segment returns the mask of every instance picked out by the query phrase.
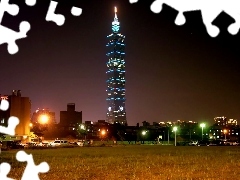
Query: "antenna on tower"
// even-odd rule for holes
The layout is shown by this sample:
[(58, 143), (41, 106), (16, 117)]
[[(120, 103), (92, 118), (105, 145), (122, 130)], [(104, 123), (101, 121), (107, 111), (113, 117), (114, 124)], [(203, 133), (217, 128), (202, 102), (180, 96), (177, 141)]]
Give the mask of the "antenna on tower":
[(115, 5), (114, 9), (115, 15), (115, 19), (117, 19), (117, 7)]
[(112, 29), (114, 33), (117, 33), (118, 32), (120, 27), (120, 23), (118, 21), (117, 12), (117, 8), (115, 5), (114, 10), (115, 13), (114, 20), (112, 23)]

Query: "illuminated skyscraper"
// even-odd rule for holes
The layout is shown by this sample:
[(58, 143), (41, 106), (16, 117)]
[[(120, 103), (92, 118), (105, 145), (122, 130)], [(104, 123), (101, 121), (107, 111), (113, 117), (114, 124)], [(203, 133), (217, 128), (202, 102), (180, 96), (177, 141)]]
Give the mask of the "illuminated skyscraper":
[(113, 33), (108, 36), (107, 37), (108, 41), (107, 45), (106, 45), (108, 49), (107, 54), (106, 54), (108, 58), (107, 67), (107, 91), (107, 106), (108, 104), (107, 111), (107, 122), (111, 123), (115, 123), (115, 122), (123, 124), (127, 123), (126, 117), (125, 102), (126, 101), (125, 96), (125, 50), (125, 36), (123, 35), (119, 32), (120, 27), (120, 23), (118, 20), (117, 13), (117, 9), (115, 6), (115, 15), (114, 20), (112, 23), (112, 32)]

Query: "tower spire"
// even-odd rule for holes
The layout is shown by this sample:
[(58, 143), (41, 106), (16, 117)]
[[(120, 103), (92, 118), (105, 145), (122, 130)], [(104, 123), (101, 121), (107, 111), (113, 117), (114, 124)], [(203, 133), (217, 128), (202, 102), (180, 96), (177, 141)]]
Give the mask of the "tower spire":
[(117, 8), (115, 5), (114, 10), (115, 13), (114, 20), (112, 23), (112, 27), (113, 33), (117, 33), (119, 31), (120, 27), (120, 23), (118, 21), (117, 12)]
[(117, 19), (118, 19), (117, 16), (117, 8), (116, 5), (114, 9), (115, 13), (115, 16), (114, 20)]

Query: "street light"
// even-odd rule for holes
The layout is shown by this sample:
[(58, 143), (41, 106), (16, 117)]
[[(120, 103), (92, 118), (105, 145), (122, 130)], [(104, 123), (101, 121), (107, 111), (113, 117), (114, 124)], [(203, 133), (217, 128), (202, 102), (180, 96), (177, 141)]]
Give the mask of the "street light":
[(223, 130), (225, 137), (225, 142), (226, 140), (227, 129), (225, 129)]
[(167, 128), (168, 130), (168, 145), (169, 143), (169, 127)]
[(144, 143), (145, 137), (147, 133), (147, 131), (145, 130), (142, 131), (143, 141), (143, 145)]
[(85, 130), (85, 128), (84, 124), (80, 124), (82, 125), (79, 125), (81, 130)]
[(173, 127), (173, 131), (175, 132), (175, 147), (176, 145), (176, 135), (177, 127)]
[(205, 127), (205, 123), (201, 123), (200, 126), (202, 129), (202, 141), (203, 139), (203, 128)]
[(44, 114), (45, 115), (41, 115), (39, 118), (39, 122), (42, 124), (46, 124), (48, 122), (49, 118), (48, 116)]
[(77, 132), (80, 133), (81, 136), (84, 135), (85, 142), (86, 140), (86, 128), (85, 124), (79, 124), (79, 129), (81, 129)]
[(142, 135), (145, 136), (146, 135), (146, 131), (142, 131)]
[(101, 133), (102, 136), (105, 136), (106, 132), (105, 130), (102, 130)]

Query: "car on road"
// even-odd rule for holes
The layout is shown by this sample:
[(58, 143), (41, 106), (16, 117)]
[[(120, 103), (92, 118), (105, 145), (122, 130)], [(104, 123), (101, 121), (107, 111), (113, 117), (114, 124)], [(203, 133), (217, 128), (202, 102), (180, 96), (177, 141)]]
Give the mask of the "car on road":
[(24, 149), (24, 147), (21, 143), (21, 141), (2, 141), (2, 150), (18, 149)]
[(54, 141), (49, 143), (49, 146), (55, 147), (60, 146), (64, 146), (69, 145), (69, 142), (66, 140), (56, 140)]
[(224, 145), (229, 146), (238, 146), (239, 144), (239, 143), (235, 141), (236, 142), (232, 141), (224, 141)]
[(202, 141), (198, 141), (198, 145), (196, 146), (207, 146), (211, 143), (210, 142), (205, 140), (200, 140)]
[(198, 145), (198, 141), (191, 141), (190, 143), (189, 141), (189, 146), (197, 146)]

